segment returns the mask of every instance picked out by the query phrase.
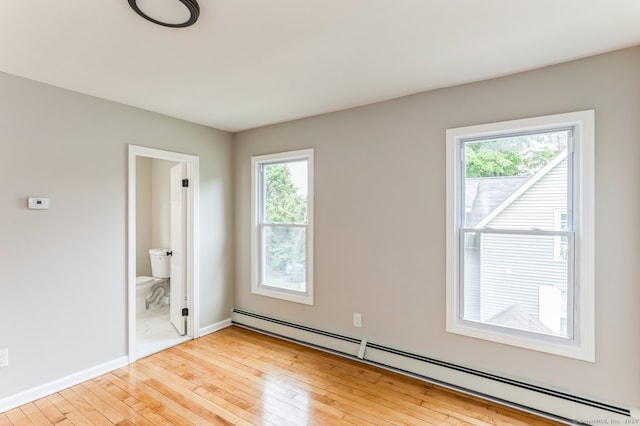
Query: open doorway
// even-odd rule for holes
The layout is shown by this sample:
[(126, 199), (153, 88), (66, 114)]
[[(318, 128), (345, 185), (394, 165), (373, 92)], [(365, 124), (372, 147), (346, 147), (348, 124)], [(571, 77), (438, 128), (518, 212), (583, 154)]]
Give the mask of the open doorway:
[(128, 215), (128, 300), (129, 358), (130, 362), (190, 339), (197, 337), (197, 261), (198, 257), (196, 240), (197, 232), (198, 156), (129, 145)]

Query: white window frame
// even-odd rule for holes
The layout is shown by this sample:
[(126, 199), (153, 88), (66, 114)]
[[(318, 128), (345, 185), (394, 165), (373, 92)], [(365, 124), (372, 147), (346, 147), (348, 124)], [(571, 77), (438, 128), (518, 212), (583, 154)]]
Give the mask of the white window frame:
[[(595, 362), (594, 234), (594, 191), (595, 185), (594, 148), (595, 144), (594, 129), (595, 114), (593, 110), (575, 112), (456, 128), (446, 130), (446, 162), (447, 166), (446, 185), (446, 326), (447, 332), (591, 362)], [(461, 304), (462, 291), (460, 265), (460, 230), (465, 201), (461, 199), (463, 181), (461, 170), (462, 164), (461, 141), (478, 138), (507, 134), (543, 131), (572, 126), (575, 142), (573, 146), (573, 198), (575, 242), (574, 258), (573, 283), (573, 331), (568, 338), (559, 338), (500, 327), (487, 327), (483, 324), (462, 319)]]
[[(563, 261), (567, 260), (566, 254), (562, 252), (562, 244), (560, 235), (559, 236), (554, 237), (554, 261)], [(554, 230), (563, 230), (562, 223), (562, 215), (567, 215), (567, 211), (559, 209), (554, 209)]]
[[(252, 201), (251, 205), (252, 215), (252, 293), (284, 300), (310, 305), (314, 303), (313, 235), (314, 223), (313, 217), (314, 207), (314, 170), (313, 149), (299, 150), (251, 157), (252, 175)], [(307, 231), (306, 238), (306, 291), (302, 292), (265, 285), (261, 280), (264, 261), (264, 252), (262, 239), (263, 217), (264, 210), (262, 196), (263, 183), (261, 170), (263, 165), (291, 162), (300, 160), (307, 160), (307, 194), (308, 200), (307, 209), (307, 225), (295, 225), (306, 227)]]

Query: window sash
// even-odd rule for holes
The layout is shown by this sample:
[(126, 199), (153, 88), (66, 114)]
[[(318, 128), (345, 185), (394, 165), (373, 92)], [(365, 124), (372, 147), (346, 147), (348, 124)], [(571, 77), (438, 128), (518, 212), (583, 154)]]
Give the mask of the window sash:
[[(313, 238), (314, 151), (312, 148), (251, 157), (252, 180), (251, 185), (251, 211), (252, 221), (251, 244), (251, 293), (288, 301), (310, 305), (314, 305)], [(304, 163), (306, 167), (306, 176), (297, 174), (303, 170), (292, 167), (290, 178), (298, 189), (297, 194), (306, 198), (306, 210), (305, 217), (301, 219), (302, 210), (291, 210), (292, 215), (287, 214), (269, 217), (266, 209), (269, 205), (265, 191), (268, 187), (268, 167), (272, 165), (286, 165), (290, 163)], [(277, 247), (269, 244), (283, 245), (284, 257), (280, 256), (283, 252), (272, 251), (267, 259), (264, 252)], [(270, 266), (281, 268), (288, 257), (292, 259), (290, 270), (284, 269), (280, 272)], [(291, 229), (291, 238), (278, 238), (290, 233), (278, 230), (287, 227)], [(279, 276), (279, 272), (295, 274), (295, 276)], [(295, 260), (304, 258), (304, 264)], [(304, 247), (299, 244), (304, 238)], [(265, 266), (265, 261), (272, 264)], [(278, 222), (282, 219), (288, 222)], [(270, 227), (271, 231), (264, 231)], [(293, 277), (293, 281), (287, 280)], [(289, 223), (295, 221), (300, 223)]]
[[(306, 242), (308, 238), (309, 226), (305, 224), (262, 223), (258, 225), (259, 249), (260, 254), (259, 265), (259, 270), (258, 274), (259, 280), (257, 284), (260, 287), (272, 289), (276, 289), (277, 291), (288, 292), (294, 294), (304, 294), (308, 293), (308, 288), (307, 283), (309, 282), (308, 253)], [(265, 230), (268, 228), (293, 228), (304, 229), (305, 237), (305, 263), (304, 267), (305, 271), (305, 289), (303, 290), (288, 289), (278, 286), (272, 285), (267, 282), (267, 264), (266, 266), (267, 257), (266, 252), (267, 248), (267, 244), (265, 236)]]
[[(267, 186), (265, 181), (266, 175), (265, 170), (267, 166), (280, 165), (299, 162), (305, 162), (307, 166), (307, 175), (309, 172), (309, 158), (305, 157), (306, 158), (293, 158), (259, 162), (259, 179), (258, 220), (260, 224), (276, 224), (291, 225), (295, 224), (300, 225), (307, 225), (309, 221), (308, 214), (303, 222), (265, 222), (265, 218), (267, 217), (267, 197), (266, 192)], [(309, 201), (307, 198), (307, 208), (309, 208)], [(309, 186), (308, 181), (306, 186)]]
[(456, 190), (459, 197), (458, 204), (458, 212), (456, 212), (456, 220), (459, 228), (464, 228), (467, 220), (465, 212), (466, 182), (467, 177), (466, 148), (467, 143), (481, 142), (496, 139), (515, 138), (521, 136), (531, 136), (551, 133), (564, 132), (568, 132), (567, 143), (567, 154), (566, 158), (567, 164), (567, 184), (566, 188), (567, 194), (566, 212), (567, 216), (567, 229), (571, 230), (575, 230), (574, 206), (575, 175), (578, 170), (575, 170), (574, 154), (575, 150), (575, 126), (564, 126), (560, 127), (547, 127), (534, 130), (514, 132), (495, 132), (478, 137), (466, 137), (458, 139), (457, 142), (460, 158), (460, 166), (458, 171), (460, 178), (458, 181), (460, 186)]
[[(536, 229), (530, 230), (497, 229), (489, 228), (478, 229), (474, 228), (464, 228), (459, 230), (458, 252), (459, 266), (458, 274), (459, 280), (457, 284), (458, 288), (458, 321), (470, 326), (512, 335), (551, 341), (570, 341), (575, 339), (575, 289), (575, 231), (549, 231)], [(569, 255), (567, 261), (566, 312), (567, 332), (566, 337), (519, 329), (493, 324), (480, 320), (472, 320), (465, 318), (465, 265), (465, 239), (467, 234), (510, 235), (523, 235), (557, 237), (567, 237)]]
[[(458, 231), (458, 275), (459, 279), (457, 283), (458, 300), (457, 319), (460, 323), (473, 327), (510, 335), (549, 341), (572, 341), (576, 335), (575, 324), (577, 323), (575, 305), (575, 250), (574, 190), (574, 126), (563, 126), (559, 127), (547, 127), (529, 131), (501, 132), (495, 132), (476, 137), (465, 137), (457, 140), (458, 150), (460, 154), (458, 188), (456, 188), (458, 196), (456, 219)], [(527, 235), (538, 236), (567, 237), (569, 256), (567, 260), (567, 281), (566, 285), (567, 297), (567, 337), (550, 335), (543, 333), (512, 328), (480, 321), (465, 319), (465, 236), (470, 233), (480, 234)], [(494, 228), (490, 227), (476, 228), (465, 227), (467, 218), (465, 208), (467, 171), (466, 154), (466, 144), (495, 139), (513, 138), (520, 136), (531, 136), (553, 132), (567, 132), (567, 154), (566, 158), (567, 166), (566, 200), (567, 230), (549, 230), (532, 227), (528, 229), (502, 228)]]
[[(307, 293), (308, 271), (307, 251), (305, 247), (305, 290), (288, 289), (267, 283), (267, 242), (265, 236), (265, 229), (274, 227), (287, 228), (305, 228), (305, 235), (308, 235), (308, 219), (303, 222), (264, 222), (267, 215), (267, 203), (266, 166), (281, 165), (296, 162), (304, 162), (308, 164), (308, 158), (292, 158), (282, 160), (266, 161), (260, 163), (259, 183), (259, 197), (258, 234), (260, 259), (258, 260), (259, 268), (258, 274), (259, 280), (257, 286), (265, 288), (274, 289), (278, 291), (294, 293), (294, 294)], [(307, 199), (307, 208), (309, 207)]]
[(530, 229), (509, 229), (497, 228), (486, 227), (482, 228), (460, 228), (461, 233), (465, 233), (471, 232), (476, 233), (499, 234), (514, 234), (529, 235), (552, 236), (568, 236), (575, 234), (575, 231), (561, 230), (554, 230)]

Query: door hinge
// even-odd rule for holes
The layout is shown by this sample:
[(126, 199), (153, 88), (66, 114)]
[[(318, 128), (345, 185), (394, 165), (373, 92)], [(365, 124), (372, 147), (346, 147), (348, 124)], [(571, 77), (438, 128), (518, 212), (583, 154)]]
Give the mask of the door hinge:
[(185, 187), (189, 187), (189, 179), (182, 179), (182, 187), (187, 188)]
[(187, 308), (183, 308), (182, 311), (182, 316), (185, 317), (189, 315), (189, 309)]

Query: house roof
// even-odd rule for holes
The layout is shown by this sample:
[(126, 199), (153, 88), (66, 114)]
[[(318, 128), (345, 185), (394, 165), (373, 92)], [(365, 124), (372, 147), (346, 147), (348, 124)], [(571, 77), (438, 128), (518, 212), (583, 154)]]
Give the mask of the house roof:
[(544, 333), (549, 334), (554, 334), (552, 331), (536, 318), (530, 314), (526, 308), (520, 304), (515, 303), (510, 306), (499, 313), (490, 318), (487, 322), (511, 328)]
[(519, 188), (530, 179), (530, 176), (516, 176), (514, 177), (494, 177), (474, 178), (466, 179), (465, 191), (466, 205), (466, 226), (471, 228), (478, 224), (499, 206)]
[[(524, 181), (518, 186), (516, 186), (516, 181), (509, 182), (515, 177), (479, 178), (486, 180), (482, 182), (486, 188), (484, 191), (488, 194), (494, 193), (495, 195), (491, 200), (497, 204), (491, 211), (488, 207), (477, 207), (476, 211), (472, 210), (467, 216), (467, 227), (482, 228), (486, 226), (503, 211), (543, 177), (552, 170), (567, 157), (567, 150), (564, 149), (544, 167), (532, 176), (524, 176)], [(483, 200), (479, 197), (482, 192), (478, 192), (473, 204), (475, 207), (476, 203), (480, 206)], [(479, 222), (474, 225), (470, 224), (469, 219), (471, 215)], [(510, 194), (507, 194), (510, 186), (514, 189)], [(497, 201), (506, 194), (506, 195), (498, 205)], [(488, 214), (484, 213), (489, 210)]]

